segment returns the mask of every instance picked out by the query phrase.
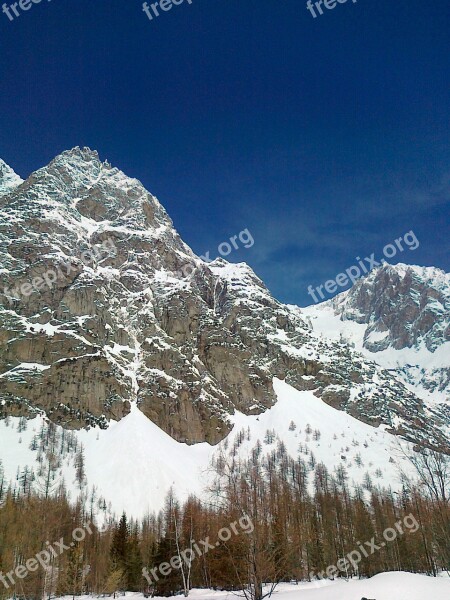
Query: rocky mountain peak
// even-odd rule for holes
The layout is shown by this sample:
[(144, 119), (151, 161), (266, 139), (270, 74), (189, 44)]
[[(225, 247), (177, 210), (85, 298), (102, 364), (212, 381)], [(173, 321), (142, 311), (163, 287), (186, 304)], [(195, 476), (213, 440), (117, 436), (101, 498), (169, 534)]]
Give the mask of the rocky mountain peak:
[(394, 265), (385, 264), (373, 270), (365, 278), (359, 279), (351, 289), (324, 303), (303, 309), (312, 320), (314, 330), (322, 332), (326, 336), (346, 340), (367, 357), (381, 365), (402, 380), (434, 410), (438, 410), (450, 422), (449, 400), (450, 396), (450, 275), (437, 268), (400, 264)]
[(357, 281), (351, 289), (339, 295), (331, 301), (333, 307), (343, 320), (351, 320), (368, 325), (365, 337), (366, 347), (373, 351), (384, 350), (389, 347), (399, 349), (417, 347), (423, 343), (428, 350), (433, 351), (443, 343), (450, 340), (450, 275), (439, 269), (432, 267), (422, 267), (400, 263), (396, 265), (385, 264), (375, 269), (364, 278)]
[[(97, 151), (86, 148), (75, 147), (58, 155), (47, 165), (34, 172), (24, 181), (19, 178), (5, 165), (3, 196), (12, 191), (22, 182), (24, 192), (21, 197), (8, 200), (8, 206), (18, 208), (19, 202), (24, 216), (19, 221), (28, 222), (27, 231), (30, 224), (41, 229), (58, 231), (63, 223), (71, 232), (88, 239), (102, 237), (106, 229), (114, 236), (123, 237), (122, 233), (132, 237), (137, 235), (144, 238), (171, 237), (178, 246), (192, 255), (190, 251), (180, 240), (171, 220), (157, 198), (148, 192), (138, 180), (127, 176), (119, 169), (111, 166), (109, 162), (101, 160)], [(0, 178), (0, 194), (2, 184)]]

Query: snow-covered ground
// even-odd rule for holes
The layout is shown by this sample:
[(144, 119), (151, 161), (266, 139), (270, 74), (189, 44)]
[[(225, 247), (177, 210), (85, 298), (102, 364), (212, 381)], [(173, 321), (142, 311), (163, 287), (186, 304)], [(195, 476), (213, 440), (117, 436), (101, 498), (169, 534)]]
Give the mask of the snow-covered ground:
[[(125, 510), (130, 516), (139, 517), (148, 512), (162, 508), (166, 494), (172, 485), (181, 501), (191, 493), (201, 495), (212, 476), (210, 465), (213, 454), (226, 444), (226, 439), (214, 448), (206, 443), (189, 446), (176, 441), (160, 429), (133, 404), (130, 414), (119, 422), (112, 422), (107, 430), (93, 429), (80, 431), (75, 434), (84, 447), (86, 476), (89, 487), (96, 486), (98, 492), (118, 515)], [(246, 457), (259, 439), (265, 453), (275, 448), (279, 438), (283, 441), (289, 454), (295, 458), (300, 455), (307, 464), (313, 452), (316, 462), (324, 461), (331, 473), (339, 463), (347, 469), (351, 481), (361, 483), (367, 471), (376, 485), (399, 487), (399, 464), (406, 470), (411, 467), (403, 456), (398, 438), (384, 431), (383, 427), (375, 428), (331, 407), (308, 391), (299, 392), (281, 380), (274, 379), (274, 385), (278, 400), (275, 406), (258, 416), (248, 416), (238, 413), (230, 417), (235, 426), (228, 439), (229, 448), (240, 431), (245, 430), (246, 434), (238, 450), (240, 456)], [(27, 465), (36, 469), (37, 451), (29, 449), (32, 439), (39, 431), (42, 424), (42, 417), (29, 421), (26, 431), (18, 432), (19, 419), (10, 417), (7, 421), (0, 421), (0, 455), (7, 479), (15, 482), (17, 473)], [(73, 495), (77, 494), (73, 456), (63, 458), (60, 475)], [(407, 450), (408, 444), (401, 442), (402, 449)], [(267, 437), (267, 431), (275, 432), (274, 436)]]
[[(450, 577), (433, 578), (422, 575), (400, 572), (391, 572), (379, 574), (369, 579), (363, 580), (354, 580), (347, 582), (342, 580), (336, 581), (323, 580), (318, 582), (293, 584), (280, 584), (273, 595), (273, 600), (360, 600), (364, 598), (376, 600), (448, 600), (450, 596)], [(232, 600), (243, 595), (238, 592), (234, 593), (199, 589), (193, 589), (188, 597), (194, 600)], [(143, 600), (142, 594), (126, 593), (126, 600)], [(60, 600), (73, 600), (71, 595)], [(76, 600), (86, 600), (86, 596), (76, 598)]]

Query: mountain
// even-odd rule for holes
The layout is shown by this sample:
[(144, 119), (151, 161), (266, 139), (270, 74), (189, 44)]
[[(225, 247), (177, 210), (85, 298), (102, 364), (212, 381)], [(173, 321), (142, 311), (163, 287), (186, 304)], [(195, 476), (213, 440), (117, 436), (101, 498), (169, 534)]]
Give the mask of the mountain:
[[(66, 151), (22, 182), (10, 175), (0, 200), (0, 455), (10, 476), (39, 454), (35, 436), (47, 426), (61, 445), (61, 454), (71, 455), (78, 442), (84, 444), (88, 483), (98, 485), (111, 501), (116, 487), (131, 486), (124, 501), (143, 507), (144, 500), (132, 486), (143, 485), (155, 495), (150, 507), (158, 506), (165, 491), (176, 481), (181, 488), (195, 488), (214, 451), (246, 431), (253, 444), (269, 430), (269, 444), (281, 439), (295, 455), (302, 434), (309, 445), (315, 428), (325, 426), (324, 440), (314, 439), (316, 450), (332, 468), (339, 461), (353, 462), (344, 456), (364, 440), (363, 454), (372, 440), (377, 451), (368, 463), (376, 471), (375, 456), (393, 482), (392, 449), (395, 444), (422, 444), (448, 452), (448, 415), (423, 397), (398, 371), (377, 363), (377, 353), (344, 339), (326, 335), (316, 325), (315, 313), (278, 302), (248, 265), (217, 260), (206, 264), (181, 240), (163, 206), (135, 179), (130, 178), (86, 147)], [(440, 352), (448, 333), (432, 287), (425, 282), (423, 292), (436, 312), (425, 311), (420, 319), (413, 320), (412, 308), (401, 317), (413, 321), (418, 333), (406, 338), (393, 319), (385, 320), (393, 347), (412, 341), (424, 343), (429, 353)], [(371, 327), (373, 319), (391, 306), (374, 283), (369, 291), (373, 298), (365, 303), (356, 299), (361, 280), (347, 296), (346, 315), (357, 315), (358, 327)], [(317, 310), (332, 311), (334, 322), (357, 324), (343, 318), (338, 304)], [(405, 307), (417, 288), (403, 290)], [(73, 477), (72, 466), (64, 471), (65, 478)], [(114, 457), (115, 463), (105, 468), (108, 457)], [(292, 430), (289, 414), (297, 416)], [(359, 467), (354, 474), (361, 479), (364, 473)], [(130, 472), (136, 475), (136, 483), (130, 483)], [(410, 332), (409, 321), (404, 323), (404, 331)], [(27, 447), (17, 448), (25, 439)]]
[(363, 279), (357, 281), (351, 289), (322, 304), (306, 308), (303, 312), (310, 317), (313, 328), (333, 339), (341, 339), (351, 344), (360, 352), (404, 381), (407, 387), (422, 398), (429, 407), (439, 411), (450, 421), (450, 275), (436, 268), (400, 264), (394, 266), (386, 264), (376, 268)]

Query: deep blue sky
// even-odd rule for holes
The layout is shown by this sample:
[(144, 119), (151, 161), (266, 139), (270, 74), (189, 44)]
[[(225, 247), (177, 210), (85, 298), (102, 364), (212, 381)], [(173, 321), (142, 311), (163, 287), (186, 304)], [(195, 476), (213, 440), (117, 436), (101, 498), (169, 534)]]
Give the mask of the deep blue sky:
[(350, 0), (314, 20), (302, 0), (192, 0), (149, 22), (139, 0), (44, 0), (12, 22), (0, 12), (1, 93), (0, 98), (0, 156), (23, 177), (48, 162), (62, 150), (86, 144), (128, 174), (139, 178), (163, 203), (184, 239), (196, 252), (217, 254), (217, 245), (248, 227), (256, 241), (252, 248), (231, 254), (228, 260), (248, 262), (280, 300), (304, 305), (312, 302), (305, 289), (320, 284), (355, 263), (355, 256), (380, 255), (384, 245), (413, 229), (421, 247), (398, 255), (392, 260), (449, 269), (450, 105), (450, 1), (442, 0)]

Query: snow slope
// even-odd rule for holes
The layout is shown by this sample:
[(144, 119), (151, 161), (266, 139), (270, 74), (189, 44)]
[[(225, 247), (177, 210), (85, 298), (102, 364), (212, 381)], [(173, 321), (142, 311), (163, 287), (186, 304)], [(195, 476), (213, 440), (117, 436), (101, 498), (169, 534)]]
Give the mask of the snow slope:
[[(84, 448), (87, 487), (97, 486), (97, 497), (103, 497), (117, 515), (124, 510), (130, 515), (138, 517), (149, 511), (162, 509), (166, 494), (172, 485), (179, 499), (185, 499), (189, 493), (200, 495), (213, 475), (209, 466), (214, 453), (232, 442), (240, 431), (250, 429), (250, 440), (244, 439), (237, 452), (244, 458), (260, 439), (264, 452), (272, 451), (278, 442), (277, 437), (283, 441), (289, 454), (294, 458), (298, 456), (300, 444), (302, 457), (307, 463), (313, 453), (317, 462), (323, 461), (331, 472), (339, 463), (346, 467), (351, 480), (361, 483), (367, 471), (375, 484), (399, 486), (398, 465), (408, 471), (409, 466), (400, 448), (408, 452), (408, 444), (380, 428), (375, 428), (331, 407), (313, 395), (312, 391), (298, 391), (282, 381), (275, 379), (273, 384), (279, 401), (263, 414), (248, 416), (237, 412), (231, 417), (235, 428), (217, 447), (204, 443), (193, 445), (179, 443), (159, 428), (133, 405), (130, 414), (118, 422), (111, 422), (107, 430), (95, 428), (73, 432)], [(19, 419), (11, 417), (6, 421), (0, 421), (0, 453), (8, 480), (15, 481), (16, 474), (27, 465), (36, 469), (37, 451), (30, 450), (31, 440), (42, 425), (42, 416), (28, 422), (27, 431), (17, 433)], [(72, 461), (67, 458), (63, 462), (61, 474), (73, 496), (78, 493)], [(272, 439), (264, 441), (268, 430), (276, 432)], [(358, 467), (358, 453), (362, 458)], [(321, 433), (314, 436), (315, 429)]]
[[(332, 581), (324, 580), (315, 582), (294, 584), (280, 584), (272, 596), (274, 600), (359, 600), (363, 598), (378, 600), (425, 600), (429, 598), (436, 600), (447, 600), (450, 596), (450, 578), (446, 577), (434, 578), (422, 575), (403, 572), (391, 572), (379, 574), (369, 579), (363, 580), (352, 580), (348, 582), (341, 580)], [(235, 593), (209, 590), (205, 589), (192, 589), (189, 596), (190, 600), (232, 600), (238, 597)], [(127, 593), (124, 600), (143, 600), (143, 595), (138, 593)], [(86, 600), (87, 596), (82, 597), (75, 597), (75, 600)], [(71, 595), (59, 600), (73, 600)]]
[(360, 600), (364, 598), (379, 600), (424, 600), (431, 597), (435, 600), (447, 600), (450, 596), (450, 578), (434, 578), (421, 575), (402, 572), (392, 572), (379, 574), (367, 580), (352, 580), (348, 582), (342, 580), (300, 584), (297, 586), (281, 585), (278, 597), (283, 600)]
[[(367, 325), (350, 320), (342, 320), (340, 315), (338, 315), (330, 302), (309, 306), (300, 310), (309, 319), (314, 331), (329, 339), (337, 341), (343, 341), (350, 344), (367, 358), (374, 361), (383, 368), (390, 370), (395, 370), (402, 374), (404, 381), (408, 388), (424, 400), (428, 406), (448, 402), (449, 396), (448, 391), (426, 390), (420, 382), (424, 369), (431, 372), (440, 369), (444, 369), (450, 367), (450, 342), (444, 343), (433, 352), (427, 349), (424, 343), (410, 348), (396, 349), (391, 346), (377, 352), (372, 352), (365, 346)], [(376, 333), (371, 333), (368, 339), (373, 342), (380, 341), (375, 339)]]

